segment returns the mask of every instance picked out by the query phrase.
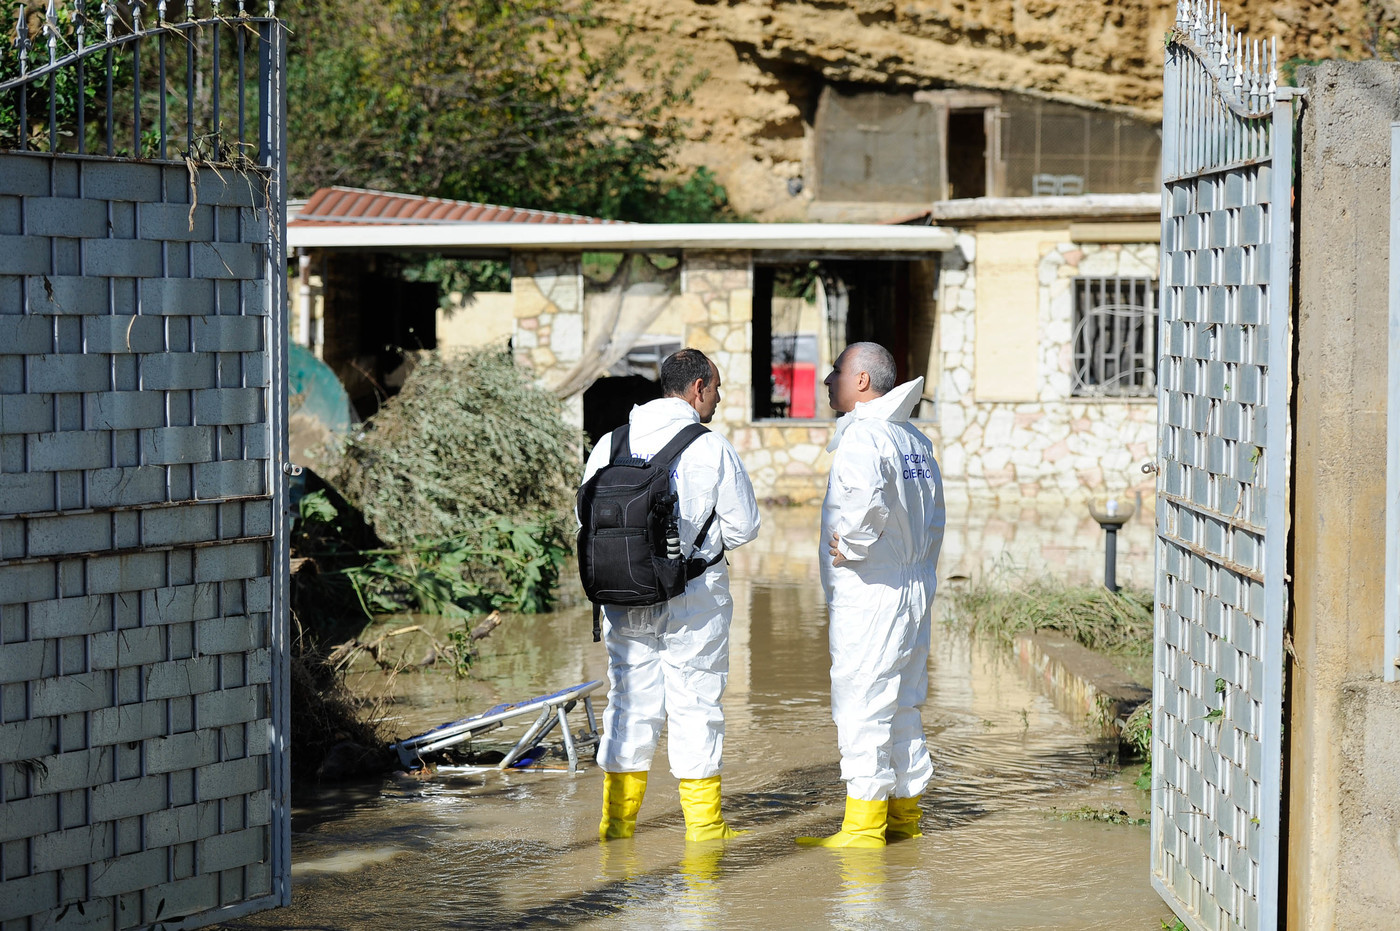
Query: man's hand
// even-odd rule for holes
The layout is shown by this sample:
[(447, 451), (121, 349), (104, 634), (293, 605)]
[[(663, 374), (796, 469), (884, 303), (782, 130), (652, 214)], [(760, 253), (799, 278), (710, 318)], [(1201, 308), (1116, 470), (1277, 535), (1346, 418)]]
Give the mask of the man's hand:
[(847, 561), (845, 556), (841, 553), (838, 546), (839, 540), (839, 535), (833, 531), (830, 543), (829, 552), (833, 558), (832, 562), (834, 566), (842, 564)]

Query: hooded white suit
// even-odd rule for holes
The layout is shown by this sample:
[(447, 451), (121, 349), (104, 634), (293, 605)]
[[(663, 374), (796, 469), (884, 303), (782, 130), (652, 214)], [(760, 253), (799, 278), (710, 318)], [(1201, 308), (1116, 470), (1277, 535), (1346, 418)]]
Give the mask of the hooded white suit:
[[(848, 797), (867, 800), (920, 796), (932, 776), (932, 765), (922, 732), (921, 707), (926, 697), (931, 605), (936, 586), (936, 565), (946, 520), (941, 479), (930, 441), (907, 421), (922, 393), (922, 378), (900, 385), (882, 397), (858, 404), (841, 421), (828, 449), (835, 451), (822, 512), (821, 546), (822, 578), (830, 615), (832, 704)], [(833, 531), (845, 562), (835, 566), (829, 552)]]
[[(668, 749), (672, 774), (679, 779), (703, 779), (720, 773), (725, 723), (720, 703), (727, 681), (729, 662), (729, 628), (732, 615), (727, 564), (722, 559), (688, 584), (682, 595), (658, 605), (637, 608), (603, 607), (603, 634), (609, 658), (610, 693), (597, 760), (605, 772), (635, 772), (649, 770), (663, 723), (669, 723)], [(685, 554), (713, 510), (716, 519), (692, 553), (707, 560), (756, 538), (760, 522), (752, 485), (733, 445), (713, 431), (692, 442), (677, 458), (672, 481), (679, 498), (680, 536)], [(656, 454), (686, 425), (700, 421), (696, 410), (679, 398), (661, 398), (633, 408), (630, 417), (629, 444), (632, 454), (646, 459)], [(598, 440), (586, 464), (584, 483), (609, 460), (610, 433)]]

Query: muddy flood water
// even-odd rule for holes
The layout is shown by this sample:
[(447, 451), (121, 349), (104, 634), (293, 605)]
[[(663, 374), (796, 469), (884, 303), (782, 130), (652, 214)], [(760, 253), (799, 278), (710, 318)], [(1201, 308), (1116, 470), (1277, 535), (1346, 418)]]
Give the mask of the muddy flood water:
[[(1145, 820), (1146, 795), (1132, 787), (1135, 766), (1121, 772), (1111, 752), (1041, 692), (1008, 655), (935, 622), (925, 725), (937, 771), (924, 801), (924, 837), (878, 850), (799, 849), (793, 838), (837, 829), (844, 801), (829, 700), (826, 620), (815, 565), (816, 510), (766, 509), (761, 540), (732, 554), (734, 611), (723, 782), (725, 814), (731, 825), (749, 832), (731, 841), (685, 844), (676, 781), (666, 769), (663, 737), (634, 839), (600, 844), (596, 838), (603, 774), (590, 762), (582, 772), (498, 772), (395, 776), (372, 784), (299, 787), (293, 827), (293, 905), (226, 924), (226, 928), (359, 929), (502, 928), (769, 929), (838, 928), (1047, 929), (1160, 931), (1170, 912), (1149, 886), (1147, 826), (1087, 820), (1076, 812), (1106, 810)], [(460, 681), (441, 671), (399, 677), (389, 726), (400, 737), (485, 709), (605, 676), (605, 653), (591, 640), (589, 608), (578, 601), (550, 615), (510, 617), (486, 641), (472, 677)], [(969, 516), (952, 505), (940, 589), (995, 565), (1083, 580), (1102, 580), (1102, 536), (1084, 512), (1040, 514), (1028, 509)], [(1119, 580), (1148, 585), (1152, 534), (1148, 520), (1134, 518), (1120, 537)], [(374, 672), (359, 685), (375, 688)]]

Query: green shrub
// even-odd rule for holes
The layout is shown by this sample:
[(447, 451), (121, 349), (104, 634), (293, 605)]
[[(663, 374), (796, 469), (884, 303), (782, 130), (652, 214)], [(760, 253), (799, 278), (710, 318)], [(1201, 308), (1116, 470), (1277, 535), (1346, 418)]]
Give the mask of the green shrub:
[(579, 467), (579, 437), (562, 419), (559, 400), (530, 384), (506, 351), (482, 350), (451, 358), (432, 351), (415, 355), (413, 369), (400, 392), (347, 441), (332, 466), (332, 481), (371, 526), (386, 547), (364, 551), (365, 561), (344, 570), (366, 612), (412, 611), (454, 613), (504, 609), (530, 613), (550, 607), (574, 522), (570, 506)]
[(560, 403), (552, 395), (531, 385), (506, 351), (482, 350), (452, 358), (433, 351), (413, 355), (413, 369), (401, 390), (346, 443), (333, 467), (332, 481), (390, 547), (407, 547), (418, 541), (451, 538), (483, 531), (501, 517), (516, 525), (545, 522), (561, 526), (569, 509), (579, 467), (579, 436), (562, 420)]

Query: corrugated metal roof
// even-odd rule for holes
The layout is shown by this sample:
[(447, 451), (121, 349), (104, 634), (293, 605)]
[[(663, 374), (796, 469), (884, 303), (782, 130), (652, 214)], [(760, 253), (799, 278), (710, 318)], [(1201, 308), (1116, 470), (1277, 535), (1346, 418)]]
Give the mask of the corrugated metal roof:
[(511, 224), (612, 224), (621, 222), (585, 216), (428, 197), (333, 186), (317, 190), (288, 223), (288, 227), (363, 225), (429, 225), (474, 223)]

